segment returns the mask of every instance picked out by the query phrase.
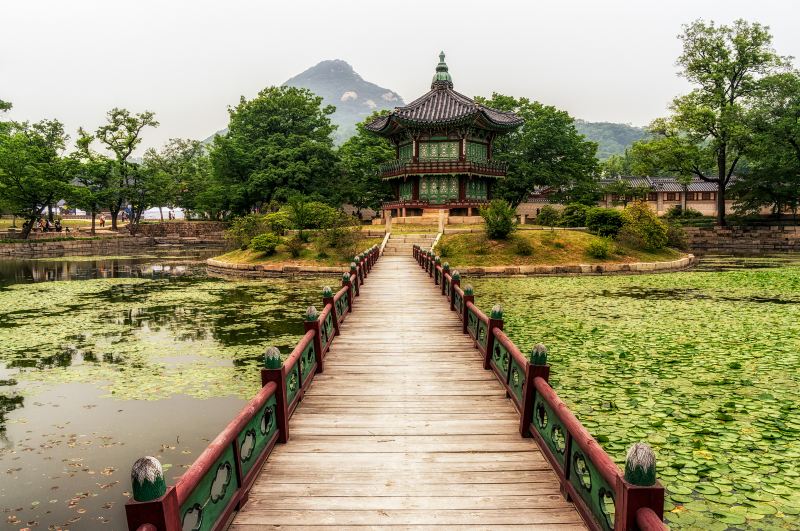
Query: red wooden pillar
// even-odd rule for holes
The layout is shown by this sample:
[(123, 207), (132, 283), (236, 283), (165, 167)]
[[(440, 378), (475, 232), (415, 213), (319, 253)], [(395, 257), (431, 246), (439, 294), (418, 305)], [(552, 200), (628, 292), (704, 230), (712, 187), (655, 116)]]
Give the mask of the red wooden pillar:
[(462, 334), (468, 334), (468, 302), (472, 302), (474, 305), (474, 295), (469, 295), (465, 294), (463, 302), (462, 329)]
[(534, 365), (530, 362), (526, 367), (525, 379), (523, 389), (523, 401), (520, 416), (520, 424), (519, 429), (521, 437), (531, 437), (530, 428), (530, 424), (533, 418), (533, 409), (535, 398), (535, 391), (534, 378), (539, 377), (546, 381), (549, 381), (550, 365)]
[(615, 529), (628, 530), (634, 530), (639, 529), (636, 518), (639, 509), (648, 508), (652, 510), (659, 519), (663, 521), (664, 487), (657, 483), (652, 486), (639, 486), (628, 483), (621, 474), (617, 479), (618, 506), (615, 516)]
[[(490, 369), (490, 365), (489, 362), (492, 356), (495, 339), (494, 330), (503, 330), (503, 322), (502, 318), (493, 318), (490, 316), (487, 329), (487, 340), (486, 353), (484, 359), (484, 369)], [(509, 362), (509, 368), (510, 366), (510, 360)]]
[(177, 531), (181, 530), (180, 508), (178, 504), (176, 491), (174, 486), (168, 486), (164, 495), (160, 498), (145, 502), (137, 502), (131, 499), (125, 506), (128, 529), (135, 530), (150, 523), (156, 531)]
[(278, 442), (285, 443), (289, 440), (289, 426), (288, 428), (289, 416), (286, 383), (286, 366), (282, 365), (280, 368), (272, 369), (261, 368), (261, 377), (262, 387), (266, 385), (270, 382), (274, 382), (277, 387), (275, 395), (276, 399), (276, 423), (279, 431)]

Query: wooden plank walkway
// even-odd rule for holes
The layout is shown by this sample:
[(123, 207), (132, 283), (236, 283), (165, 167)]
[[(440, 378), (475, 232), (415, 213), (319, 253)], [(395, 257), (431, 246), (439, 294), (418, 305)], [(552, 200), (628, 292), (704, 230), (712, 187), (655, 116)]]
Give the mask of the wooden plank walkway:
[(376, 265), (326, 359), (325, 373), (319, 374), (290, 422), (289, 444), (277, 445), (252, 489), (244, 509), (237, 514), (230, 529), (243, 531), (268, 527), (330, 529), (358, 527), (420, 528), (437, 526), (441, 529), (472, 528), (585, 529), (577, 510), (560, 495), (558, 480), (532, 440), (519, 437), (517, 414), (494, 375), (482, 368), (482, 359), (467, 335), (461, 334), (460, 321), (411, 257), (383, 256)]

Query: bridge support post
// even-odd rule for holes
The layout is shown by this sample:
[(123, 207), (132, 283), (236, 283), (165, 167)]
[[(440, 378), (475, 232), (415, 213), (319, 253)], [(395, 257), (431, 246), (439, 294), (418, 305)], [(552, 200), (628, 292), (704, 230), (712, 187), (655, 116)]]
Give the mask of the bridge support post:
[(487, 338), (486, 353), (484, 357), (484, 369), (488, 370), (491, 368), (490, 363), (494, 347), (495, 339), (495, 330), (503, 330), (502, 309), (498, 312), (494, 309), (498, 307), (497, 305), (492, 310), (488, 323), (487, 332)]

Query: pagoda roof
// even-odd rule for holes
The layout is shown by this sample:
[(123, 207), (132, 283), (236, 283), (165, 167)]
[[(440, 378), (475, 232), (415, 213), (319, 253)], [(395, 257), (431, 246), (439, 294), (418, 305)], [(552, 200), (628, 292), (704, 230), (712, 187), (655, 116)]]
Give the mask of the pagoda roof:
[(512, 113), (501, 111), (485, 106), (454, 90), (452, 81), (444, 61), (444, 54), (440, 53), (440, 61), (429, 92), (403, 107), (396, 107), (392, 113), (377, 118), (365, 126), (367, 130), (385, 136), (391, 136), (401, 129), (407, 128), (426, 129), (437, 127), (465, 125), (473, 123), (480, 128), (502, 132), (514, 129), (522, 125), (524, 120)]

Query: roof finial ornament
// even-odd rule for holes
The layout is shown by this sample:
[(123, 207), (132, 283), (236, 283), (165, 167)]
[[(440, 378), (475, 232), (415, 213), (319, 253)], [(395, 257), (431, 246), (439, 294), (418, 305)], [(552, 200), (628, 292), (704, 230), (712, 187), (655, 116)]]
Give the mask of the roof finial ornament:
[(445, 53), (440, 50), (439, 58), (439, 62), (436, 68), (436, 72), (433, 78), (431, 88), (453, 88), (452, 78), (449, 73), (447, 64), (445, 62)]

